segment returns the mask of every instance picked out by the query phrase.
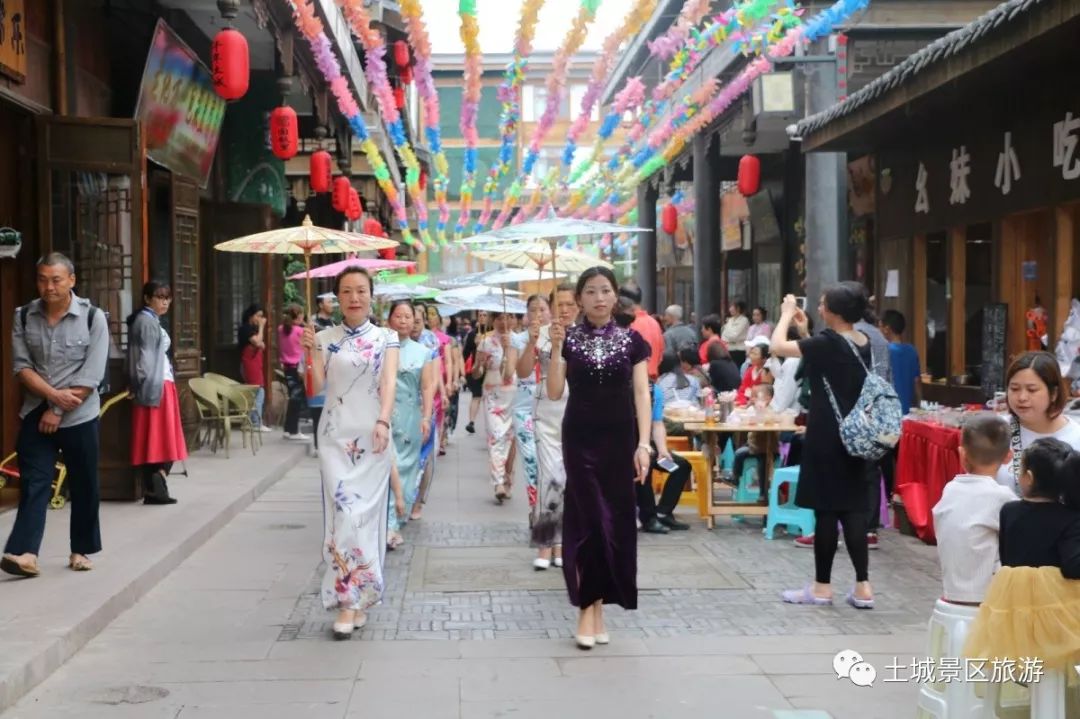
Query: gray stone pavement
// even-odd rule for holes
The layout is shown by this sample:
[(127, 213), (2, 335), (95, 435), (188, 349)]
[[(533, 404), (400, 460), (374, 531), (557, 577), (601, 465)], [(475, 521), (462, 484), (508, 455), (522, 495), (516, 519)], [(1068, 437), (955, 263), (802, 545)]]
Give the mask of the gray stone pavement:
[[(519, 486), (512, 501), (500, 507), (492, 503), (482, 439), (460, 432), (440, 465), (424, 518), (406, 527), (407, 545), (389, 555), (387, 595), (351, 642), (329, 641), (331, 615), (320, 609), (316, 594), (322, 514), (316, 461), (306, 459), (7, 713), (6, 717), (305, 717), (535, 717), (688, 717), (710, 712), (722, 717), (785, 719), (888, 719), (914, 716), (915, 684), (882, 682), (888, 663), (925, 655), (926, 623), (940, 587), (934, 549), (888, 530), (870, 562), (879, 609), (789, 607), (778, 600), (779, 589), (803, 584), (812, 572), (812, 554), (783, 539), (764, 541), (759, 526), (722, 523), (710, 533), (695, 518), (693, 530), (661, 537), (640, 536), (640, 610), (607, 612), (613, 644), (587, 652), (576, 650), (571, 639), (576, 619), (557, 572), (534, 573), (527, 544), (525, 492)], [(832, 657), (842, 649), (854, 649), (879, 670), (876, 686), (860, 689), (832, 672)], [(836, 561), (836, 590), (846, 589), (853, 579), (849, 561), (841, 548)]]

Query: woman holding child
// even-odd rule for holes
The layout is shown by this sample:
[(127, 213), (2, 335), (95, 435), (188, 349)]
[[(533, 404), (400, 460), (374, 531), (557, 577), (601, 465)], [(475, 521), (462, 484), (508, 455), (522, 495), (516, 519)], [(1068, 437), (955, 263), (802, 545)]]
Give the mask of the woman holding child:
[(1064, 415), (1064, 408), (1069, 395), (1056, 358), (1048, 352), (1027, 352), (1016, 359), (1006, 373), (1007, 401), (1011, 430), (1012, 459), (1002, 467), (997, 475), (998, 482), (1019, 495), (1020, 464), (1022, 452), (1035, 441), (1042, 438), (1052, 437), (1063, 441), (1075, 450), (1080, 450), (1080, 426)]

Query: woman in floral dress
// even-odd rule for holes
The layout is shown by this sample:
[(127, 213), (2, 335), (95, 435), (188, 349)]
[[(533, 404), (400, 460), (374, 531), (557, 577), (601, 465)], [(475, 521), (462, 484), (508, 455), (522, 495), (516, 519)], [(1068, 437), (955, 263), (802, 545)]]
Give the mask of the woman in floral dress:
[(389, 548), (401, 545), (400, 530), (418, 497), (421, 474), (420, 453), (432, 430), (432, 409), (436, 383), (436, 366), (428, 349), (411, 338), (414, 325), (414, 309), (409, 300), (397, 300), (390, 305), (388, 324), (398, 335), (400, 343), (396, 393), (392, 418), (392, 433), (398, 472), (402, 483), (405, 512), (400, 515), (392, 505), (388, 509)]
[[(524, 331), (512, 334), (507, 361), (508, 367), (516, 372), (517, 387), (513, 404), (513, 428), (515, 439), (516, 455), (520, 457), (527, 492), (530, 511), (530, 527), (532, 526), (539, 495), (539, 470), (537, 458), (536, 415), (537, 388), (540, 376), (540, 368), (534, 352), (536, 336), (540, 326), (550, 324), (551, 314), (548, 298), (539, 294), (528, 297), (527, 304), (529, 323)], [(532, 566), (538, 570), (546, 570), (551, 566), (550, 546), (546, 556), (537, 557)]]
[(325, 389), (326, 399), (320, 426), (320, 466), (323, 483), (324, 529), (323, 551), (326, 568), (320, 594), (325, 608), (339, 610), (333, 626), (334, 639), (348, 639), (354, 630), (366, 623), (365, 610), (379, 602), (385, 586), (383, 570), (387, 536), (387, 511), (393, 451), (390, 447), (391, 421), (396, 389), (399, 343), (397, 333), (374, 326), (369, 319), (373, 290), (371, 275), (356, 266), (344, 270), (336, 280), (336, 292), (344, 318), (342, 325), (315, 333), (313, 326), (306, 327), (302, 343), (306, 351), (313, 353), (312, 381), (315, 394)]
[(513, 373), (507, 362), (510, 338), (507, 328), (509, 315), (502, 313), (493, 314), (493, 330), (478, 345), (474, 374), (483, 373), (483, 394), (491, 476), (495, 494), (495, 500), (499, 504), (510, 497), (513, 434), (512, 407), (516, 391), (513, 379)]
[[(551, 566), (562, 567), (562, 535), (563, 509), (566, 475), (562, 444), (562, 425), (568, 394), (566, 387), (560, 399), (552, 400), (545, 385), (552, 359), (550, 333), (552, 310), (531, 312), (527, 343), (517, 364), (519, 378), (524, 373), (538, 374), (534, 418), (537, 467), (536, 497), (530, 489), (530, 545), (539, 552), (533, 563), (534, 569), (543, 570)], [(553, 292), (556, 321), (565, 328), (573, 324), (578, 313), (574, 285), (561, 285)]]

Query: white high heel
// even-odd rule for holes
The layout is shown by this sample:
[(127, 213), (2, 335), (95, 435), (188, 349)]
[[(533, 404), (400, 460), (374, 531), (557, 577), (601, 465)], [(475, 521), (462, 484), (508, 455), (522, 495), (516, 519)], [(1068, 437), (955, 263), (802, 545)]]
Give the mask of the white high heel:
[(538, 557), (533, 560), (532, 565), (535, 570), (539, 571), (543, 571), (549, 569), (552, 564), (551, 560), (544, 558)]
[(557, 567), (558, 568), (562, 568), (563, 566), (563, 560), (561, 556), (557, 557), (556, 557), (552, 560), (553, 562), (553, 566)]
[(348, 640), (357, 629), (361, 629), (366, 625), (367, 619), (367, 614), (358, 612), (354, 617), (354, 621), (345, 623), (334, 622), (332, 631), (334, 640), (339, 641)]
[(337, 641), (349, 640), (356, 628), (354, 623), (339, 623), (335, 622), (333, 625), (333, 638)]
[(608, 633), (604, 632), (605, 633), (599, 633), (594, 636), (596, 645), (608, 645), (610, 642), (610, 637)]
[(585, 635), (576, 635), (575, 640), (578, 648), (584, 650), (591, 650), (596, 644), (596, 637)]

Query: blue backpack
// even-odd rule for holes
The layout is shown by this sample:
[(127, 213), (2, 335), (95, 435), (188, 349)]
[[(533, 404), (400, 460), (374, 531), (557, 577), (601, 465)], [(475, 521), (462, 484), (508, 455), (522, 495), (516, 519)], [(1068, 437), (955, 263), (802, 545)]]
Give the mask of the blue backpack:
[(897, 393), (890, 383), (873, 372), (866, 365), (853, 342), (845, 338), (866, 374), (864, 383), (854, 407), (846, 417), (842, 416), (833, 391), (827, 379), (823, 378), (825, 388), (839, 427), (841, 441), (849, 455), (871, 461), (878, 460), (899, 443), (903, 413)]

